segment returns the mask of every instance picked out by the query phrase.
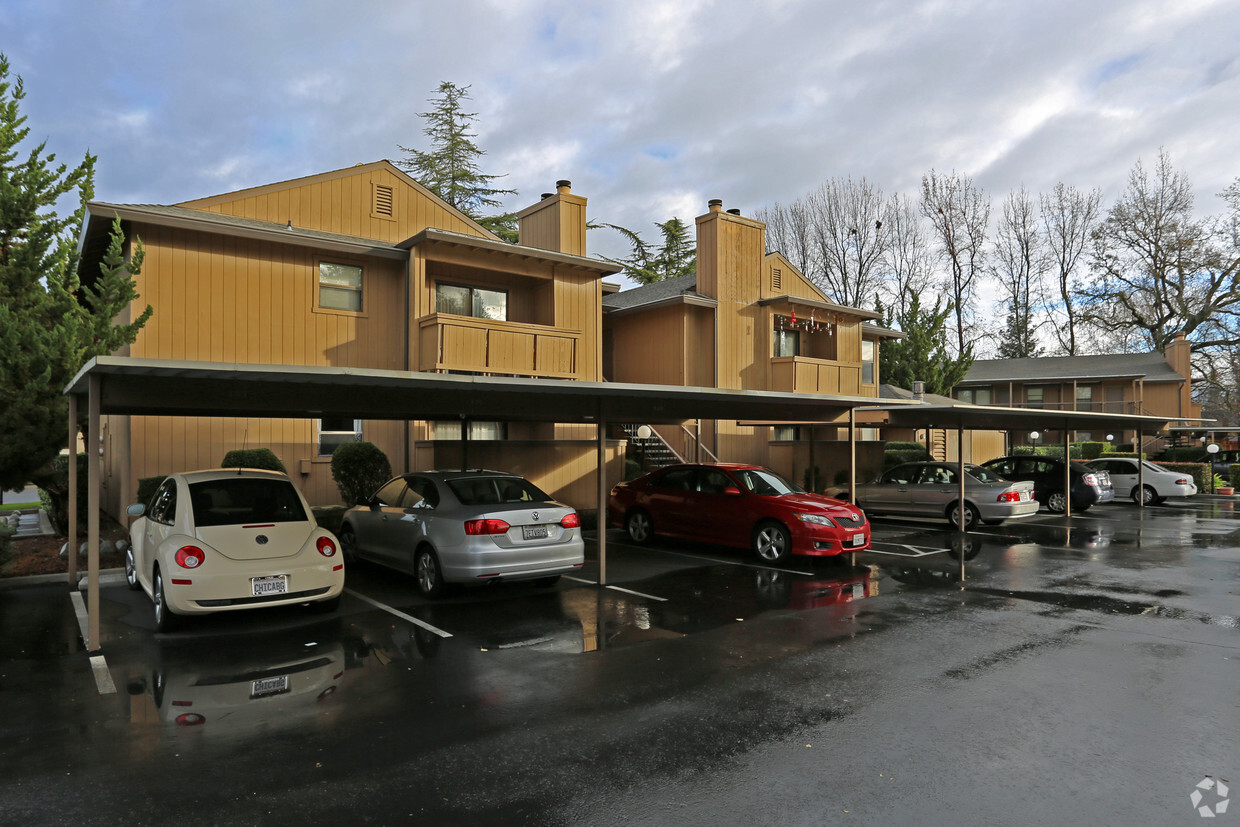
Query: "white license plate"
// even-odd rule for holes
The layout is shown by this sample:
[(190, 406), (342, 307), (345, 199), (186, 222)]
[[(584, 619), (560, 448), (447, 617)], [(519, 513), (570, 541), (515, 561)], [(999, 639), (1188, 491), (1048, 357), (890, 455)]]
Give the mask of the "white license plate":
[(283, 675), (281, 676), (255, 680), (252, 681), (251, 697), (255, 698), (287, 692), (289, 689), (289, 676)]
[(253, 596), (265, 596), (275, 594), (283, 594), (287, 593), (287, 575), (272, 575), (252, 578), (252, 592)]
[(522, 536), (524, 540), (541, 539), (545, 539), (549, 537), (548, 527), (544, 525), (538, 525), (534, 526), (522, 526)]
[(1028, 502), (1031, 498), (1031, 493), (1027, 491), (1020, 491), (1019, 494), (1019, 500), (1022, 502)]
[(859, 546), (864, 545), (865, 539), (864, 534), (857, 534), (852, 536), (851, 541), (851, 545), (855, 546)]

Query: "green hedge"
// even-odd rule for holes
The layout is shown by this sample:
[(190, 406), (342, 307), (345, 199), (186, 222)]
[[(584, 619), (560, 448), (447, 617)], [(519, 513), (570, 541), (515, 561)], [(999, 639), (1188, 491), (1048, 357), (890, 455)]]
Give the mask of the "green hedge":
[(365, 500), (393, 476), (389, 460), (384, 452), (371, 442), (342, 442), (332, 453), (331, 471), (345, 505), (351, 507)]
[(1233, 464), (1229, 466), (1229, 482), (1234, 487), (1240, 487), (1240, 464)]
[(930, 461), (930, 456), (924, 447), (920, 447), (915, 450), (887, 450), (884, 452), (883, 467), (885, 470), (907, 462)]
[[(54, 458), (51, 471), (44, 479), (44, 484), (39, 490), (41, 503), (53, 526), (59, 534), (66, 535), (68, 531), (68, 501), (69, 497), (68, 480), (69, 456), (64, 453)], [(77, 504), (79, 521), (86, 520), (88, 512), (88, 459), (86, 453), (79, 453), (77, 457)]]
[(1199, 492), (1208, 492), (1212, 490), (1211, 485), (1212, 472), (1210, 464), (1206, 463), (1180, 462), (1166, 462), (1160, 461), (1158, 464), (1167, 469), (1175, 472), (1188, 474), (1192, 476), (1197, 486)]
[(237, 449), (228, 452), (221, 463), (221, 468), (248, 468), (275, 471), (282, 473), (287, 473), (286, 468), (270, 448), (255, 448), (253, 449)]
[(884, 451), (920, 451), (925, 452), (925, 447), (922, 443), (914, 441), (889, 441), (884, 444)]

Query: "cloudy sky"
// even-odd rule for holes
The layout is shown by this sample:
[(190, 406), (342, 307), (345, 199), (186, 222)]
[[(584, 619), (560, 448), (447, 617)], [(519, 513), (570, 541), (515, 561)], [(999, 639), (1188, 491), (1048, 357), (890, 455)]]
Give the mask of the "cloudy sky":
[[(99, 156), (97, 198), (113, 202), (171, 203), (385, 158), (400, 159), (398, 144), (425, 147), (418, 116), (442, 80), (470, 86), (485, 168), (520, 192), (507, 206), (523, 208), (564, 177), (590, 202), (590, 218), (646, 231), (673, 214), (691, 220), (715, 197), (745, 213), (798, 198), (833, 176), (866, 177), (889, 192), (914, 193), (929, 169), (970, 173), (996, 204), (1021, 184), (1035, 194), (1061, 181), (1115, 196), (1138, 158), (1152, 165), (1161, 146), (1193, 182), (1203, 214), (1221, 210), (1215, 195), (1240, 174), (1240, 4), (1230, 0), (907, 0), (649, 0), (442, 0), (434, 2), (287, 0), (0, 0), (0, 47), (25, 82), (28, 125), (63, 160), (77, 161), (87, 149)], [(593, 231), (591, 250), (619, 256), (625, 247), (610, 231)]]

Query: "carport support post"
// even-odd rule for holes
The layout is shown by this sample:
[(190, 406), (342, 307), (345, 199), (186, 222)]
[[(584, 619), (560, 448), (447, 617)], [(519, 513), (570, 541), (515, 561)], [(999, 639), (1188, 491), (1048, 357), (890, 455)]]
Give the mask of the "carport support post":
[(78, 430), (77, 417), (77, 396), (69, 393), (68, 404), (68, 441), (70, 462), (68, 464), (69, 499), (68, 506), (68, 533), (66, 549), (68, 554), (68, 581), (71, 588), (76, 588), (77, 581), (78, 553), (77, 531), (78, 527), (77, 494), (79, 483), (76, 456)]
[[(1136, 437), (1138, 448), (1137, 454), (1138, 472), (1138, 505), (1139, 509), (1143, 509), (1144, 505), (1144, 473), (1143, 475), (1144, 463), (1143, 456), (1140, 450), (1143, 440), (1141, 430), (1136, 430)], [(1212, 455), (1207, 454), (1208, 471), (1211, 481), (1211, 493), (1213, 493), (1213, 470)]]
[(1065, 420), (1063, 424), (1064, 455), (1065, 461), (1065, 516), (1070, 518), (1072, 513), (1071, 500), (1071, 467), (1069, 427), (1069, 423)]
[[(958, 479), (958, 512), (960, 516), (958, 523), (958, 532), (963, 536), (966, 532), (964, 516), (965, 504), (965, 477), (963, 449), (964, 444), (963, 439), (964, 430), (963, 426), (958, 426), (957, 431), (958, 463), (957, 473)], [(963, 561), (962, 563), (962, 579), (963, 577)]]
[(607, 502), (608, 493), (606, 475), (606, 452), (605, 447), (606, 421), (600, 411), (597, 427), (597, 462), (598, 476), (597, 501), (598, 505), (597, 518), (597, 525), (599, 560), (599, 581), (600, 587), (606, 585), (606, 552)]
[[(88, 639), (85, 643), (87, 651), (96, 651), (100, 649), (99, 584), (99, 553), (100, 433), (100, 377), (92, 374), (89, 379), (87, 451), (88, 463)], [(71, 455), (71, 464), (76, 464), (76, 454)]]
[(849, 407), (849, 448), (850, 452), (849, 475), (849, 502), (856, 504), (856, 423), (855, 408)]

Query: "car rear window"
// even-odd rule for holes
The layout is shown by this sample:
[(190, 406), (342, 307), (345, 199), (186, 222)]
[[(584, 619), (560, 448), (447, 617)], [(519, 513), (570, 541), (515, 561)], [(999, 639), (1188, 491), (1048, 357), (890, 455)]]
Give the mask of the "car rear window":
[(519, 477), (476, 477), (448, 480), (447, 484), (462, 505), (495, 505), (507, 503), (536, 502), (550, 501), (550, 497), (531, 483)]
[(300, 498), (292, 484), (286, 480), (237, 477), (194, 483), (189, 486), (195, 525), (199, 527), (306, 521), (307, 517)]

